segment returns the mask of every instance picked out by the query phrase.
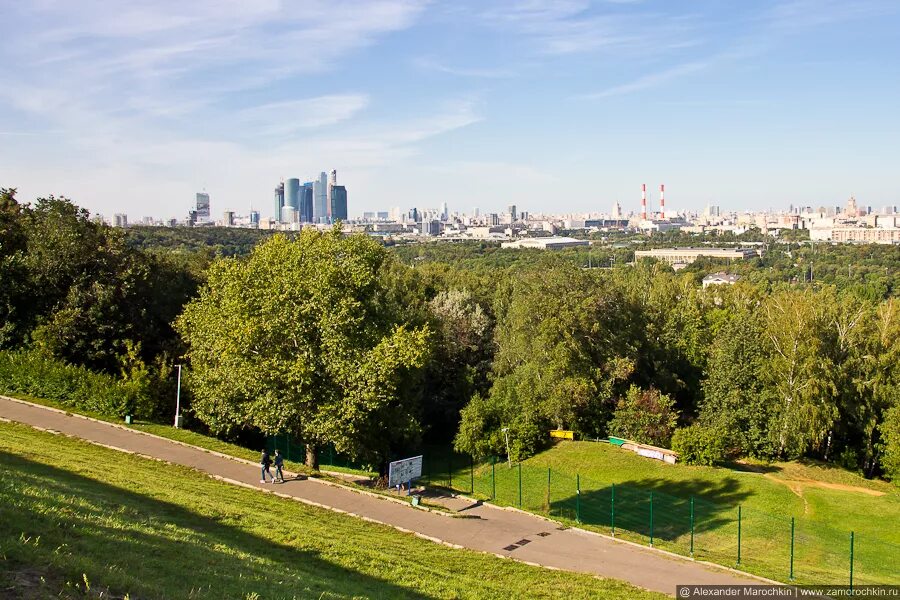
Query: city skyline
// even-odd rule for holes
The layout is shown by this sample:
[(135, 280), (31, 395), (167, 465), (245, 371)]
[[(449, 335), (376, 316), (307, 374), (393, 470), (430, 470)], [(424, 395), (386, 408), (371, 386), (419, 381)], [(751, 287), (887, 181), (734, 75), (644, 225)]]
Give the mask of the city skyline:
[(638, 210), (640, 182), (665, 182), (670, 211), (701, 211), (709, 203), (730, 210), (786, 209), (788, 205), (835, 206), (853, 193), (862, 205), (900, 205), (891, 177), (898, 154), (891, 143), (900, 129), (900, 68), (897, 64), (900, 5), (880, 0), (849, 2), (795, 0), (726, 6), (712, 2), (509, 2), (442, 5), (406, 0), (357, 4), (306, 2), (301, 7), (272, 2), (253, 7), (237, 2), (202, 1), (194, 3), (5, 3), (0, 12), (11, 28), (0, 44), (0, 75), (9, 83), (0, 90), (0, 186), (17, 187), (23, 201), (50, 194), (66, 195), (93, 212), (182, 216), (199, 189), (214, 198), (214, 216), (225, 210), (271, 214), (273, 181), (318, 173), (315, 165), (336, 165), (352, 195), (349, 217), (389, 209), (448, 205), (451, 211), (502, 212), (509, 203), (534, 212), (605, 212), (616, 201), (626, 213)]

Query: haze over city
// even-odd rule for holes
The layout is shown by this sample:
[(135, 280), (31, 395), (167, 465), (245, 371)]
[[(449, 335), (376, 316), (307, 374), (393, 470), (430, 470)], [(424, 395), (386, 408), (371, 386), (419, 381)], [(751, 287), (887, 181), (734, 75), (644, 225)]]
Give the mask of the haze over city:
[(900, 5), (889, 0), (726, 3), (667, 1), (436, 3), (410, 1), (344, 2), (82, 2), (44, 2), (0, 3), (4, 32), (0, 46), (0, 184), (17, 188), (23, 201), (50, 194), (66, 195), (93, 212), (185, 216), (200, 189), (208, 190), (218, 210), (272, 212), (272, 188), (283, 178), (313, 179), (323, 168), (336, 168), (352, 196), (350, 214), (446, 203), (452, 211), (502, 211), (509, 203), (534, 212), (606, 211), (617, 200), (628, 211), (638, 210), (641, 182), (664, 182), (671, 210), (701, 210), (710, 203), (732, 210), (842, 205), (852, 193), (865, 206), (900, 204), (895, 180), (900, 97)]

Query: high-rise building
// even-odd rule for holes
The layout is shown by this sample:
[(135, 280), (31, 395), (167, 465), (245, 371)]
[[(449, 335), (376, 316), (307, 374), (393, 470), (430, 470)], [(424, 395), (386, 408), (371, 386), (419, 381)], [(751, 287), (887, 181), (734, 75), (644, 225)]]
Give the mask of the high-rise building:
[(336, 176), (336, 170), (332, 169), (329, 174), (328, 182), (326, 190), (326, 201), (328, 221), (331, 222), (336, 218), (333, 212), (334, 204), (332, 194), (332, 189), (337, 185)]
[(478, 217), (480, 216), (480, 210), (478, 207), (474, 207), (473, 210), (473, 217), (477, 218)]
[(327, 191), (327, 176), (325, 172), (321, 172), (319, 177), (313, 183), (314, 206), (313, 207), (313, 221), (319, 223), (326, 223), (328, 218)]
[(283, 182), (275, 188), (274, 201), (274, 212), (273, 217), (276, 222), (281, 222), (281, 213), (285, 203), (285, 186)]
[(413, 208), (409, 210), (408, 215), (409, 220), (415, 223), (419, 222), (420, 220), (419, 216), (419, 212), (417, 208)]
[(299, 209), (300, 217), (300, 222), (309, 223), (314, 221), (314, 197), (313, 182), (305, 182), (300, 189), (300, 204)]
[(224, 211), (223, 216), (223, 222), (224, 226), (229, 227), (234, 227), (234, 211)]
[(336, 170), (332, 170), (328, 179), (327, 192), (327, 214), (328, 222), (341, 221), (346, 221), (348, 217), (347, 196), (346, 187), (337, 185), (336, 174)]
[(299, 197), (300, 181), (296, 178), (289, 178), (285, 183), (285, 194), (284, 205), (293, 209), (299, 213)]
[(516, 205), (513, 204), (508, 206), (508, 210), (507, 211), (509, 215), (512, 222), (518, 221), (517, 220), (517, 210)]
[(441, 220), (446, 221), (447, 221), (448, 217), (449, 217), (448, 206), (446, 202), (442, 202), (440, 208), (440, 216)]
[(209, 220), (210, 216), (210, 198), (207, 192), (196, 193), (196, 211), (198, 220)]
[(347, 192), (345, 186), (334, 185), (329, 188), (331, 196), (331, 210), (330, 219), (333, 221), (346, 221), (348, 217), (348, 209)]
[(251, 210), (249, 217), (250, 221), (250, 225), (256, 227), (260, 224), (260, 215), (259, 211)]
[(122, 213), (114, 214), (113, 221), (113, 227), (121, 227), (123, 228), (128, 226), (127, 214)]

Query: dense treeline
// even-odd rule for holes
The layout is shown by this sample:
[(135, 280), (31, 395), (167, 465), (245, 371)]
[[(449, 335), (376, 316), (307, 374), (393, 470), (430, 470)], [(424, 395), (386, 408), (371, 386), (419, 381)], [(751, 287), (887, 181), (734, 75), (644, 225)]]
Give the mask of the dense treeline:
[[(27, 348), (47, 359), (82, 367), (126, 381), (141, 400), (130, 403), (150, 417), (159, 413), (170, 394), (172, 360), (183, 352), (181, 342), (172, 325), (200, 283), (203, 265), (190, 265), (172, 254), (142, 252), (128, 247), (121, 232), (91, 220), (88, 213), (64, 198), (41, 198), (32, 205), (20, 205), (13, 190), (2, 189), (0, 197), (0, 350)], [(40, 395), (41, 390), (33, 387), (28, 393)], [(34, 361), (22, 361), (22, 365), (34, 365)]]
[(131, 226), (127, 229), (126, 240), (130, 247), (146, 250), (163, 249), (184, 253), (198, 252), (208, 256), (247, 256), (257, 243), (271, 236), (273, 232), (266, 230), (243, 228), (217, 227), (177, 227)]
[[(704, 259), (679, 272), (654, 261), (632, 264), (634, 249), (667, 243), (659, 237), (647, 241), (597, 240), (591, 247), (552, 252), (502, 249), (491, 243), (401, 245), (388, 249), (368, 237), (311, 231), (288, 237), (231, 230), (115, 230), (90, 220), (86, 212), (58, 197), (21, 205), (9, 189), (0, 198), (0, 381), (5, 389), (82, 403), (102, 386), (89, 373), (112, 379), (101, 399), (110, 413), (171, 414), (172, 364), (183, 360), (190, 366), (185, 385), (194, 395), (193, 413), (203, 426), (223, 435), (290, 431), (314, 448), (326, 445), (375, 465), (422, 442), (449, 442), (474, 455), (505, 454), (507, 437), (512, 458), (526, 457), (548, 444), (548, 428), (572, 429), (585, 438), (615, 435), (676, 448), (688, 462), (713, 463), (739, 456), (779, 459), (813, 457), (874, 475), (900, 476), (900, 247), (838, 246), (766, 238), (761, 257), (730, 265)], [(703, 275), (724, 269), (743, 275), (737, 285), (701, 288)], [(43, 379), (57, 383), (57, 390), (39, 388)]]

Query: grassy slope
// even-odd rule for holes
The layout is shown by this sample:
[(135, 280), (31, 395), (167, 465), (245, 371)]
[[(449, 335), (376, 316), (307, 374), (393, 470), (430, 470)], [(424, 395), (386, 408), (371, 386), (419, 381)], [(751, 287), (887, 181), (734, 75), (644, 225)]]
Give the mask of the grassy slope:
[(192, 470), (121, 453), (17, 425), (0, 423), (0, 591), (8, 592), (12, 584), (23, 597), (26, 583), (31, 584), (28, 598), (82, 597), (85, 574), (95, 595), (100, 588), (138, 598), (259, 598), (419, 597), (423, 598), (566, 597), (660, 598), (622, 583), (528, 566), (472, 552), (452, 550), (382, 526), (212, 480)]
[[(129, 427), (162, 437), (196, 446), (201, 448), (244, 459), (255, 461), (259, 460), (259, 451), (223, 441), (215, 437), (168, 425), (144, 421), (136, 421)], [(22, 394), (8, 395), (7, 396), (85, 416), (127, 427), (120, 419), (88, 411), (74, 409), (61, 403), (45, 399)], [(322, 468), (332, 471), (365, 476), (375, 476), (372, 472), (323, 464)], [(304, 465), (290, 461), (285, 461), (286, 469), (298, 472), (309, 472)]]
[[(609, 533), (612, 519), (611, 484), (616, 484), (614, 508), (617, 535), (645, 543), (649, 541), (649, 493), (654, 493), (654, 544), (686, 555), (690, 550), (690, 496), (695, 496), (694, 556), (733, 566), (737, 559), (737, 505), (742, 505), (742, 568), (786, 582), (790, 571), (790, 517), (796, 517), (795, 578), (807, 582), (845, 582), (849, 573), (849, 531), (856, 531), (855, 568), (857, 581), (900, 583), (896, 565), (900, 557), (900, 490), (890, 484), (868, 480), (840, 469), (797, 463), (747, 466), (763, 472), (663, 464), (605, 444), (576, 442), (560, 444), (524, 462), (522, 478), (522, 505), (530, 510), (547, 511), (547, 472), (550, 468), (552, 513), (563, 518), (575, 518), (575, 474), (580, 474), (581, 496), (579, 500), (582, 520), (587, 526)], [(495, 481), (499, 503), (518, 505), (518, 469), (497, 465)], [(490, 468), (476, 472), (475, 492), (490, 497)], [(822, 488), (816, 482), (861, 488), (883, 494), (876, 497), (856, 490)]]
[[(863, 533), (874, 533), (887, 540), (900, 544), (900, 526), (886, 532), (882, 524), (874, 521), (871, 517), (875, 513), (900, 523), (900, 489), (888, 483), (869, 480), (842, 469), (796, 463), (778, 463), (758, 466), (764, 473), (718, 468), (671, 465), (641, 457), (606, 444), (586, 442), (563, 443), (528, 460), (528, 464), (548, 466), (572, 473), (578, 473), (590, 483), (605, 484), (616, 483), (683, 496), (695, 495), (710, 501), (735, 506), (739, 504), (750, 510), (757, 510), (788, 518), (792, 516)], [(876, 491), (885, 495), (873, 496), (860, 492), (820, 488), (803, 480), (838, 484)]]

